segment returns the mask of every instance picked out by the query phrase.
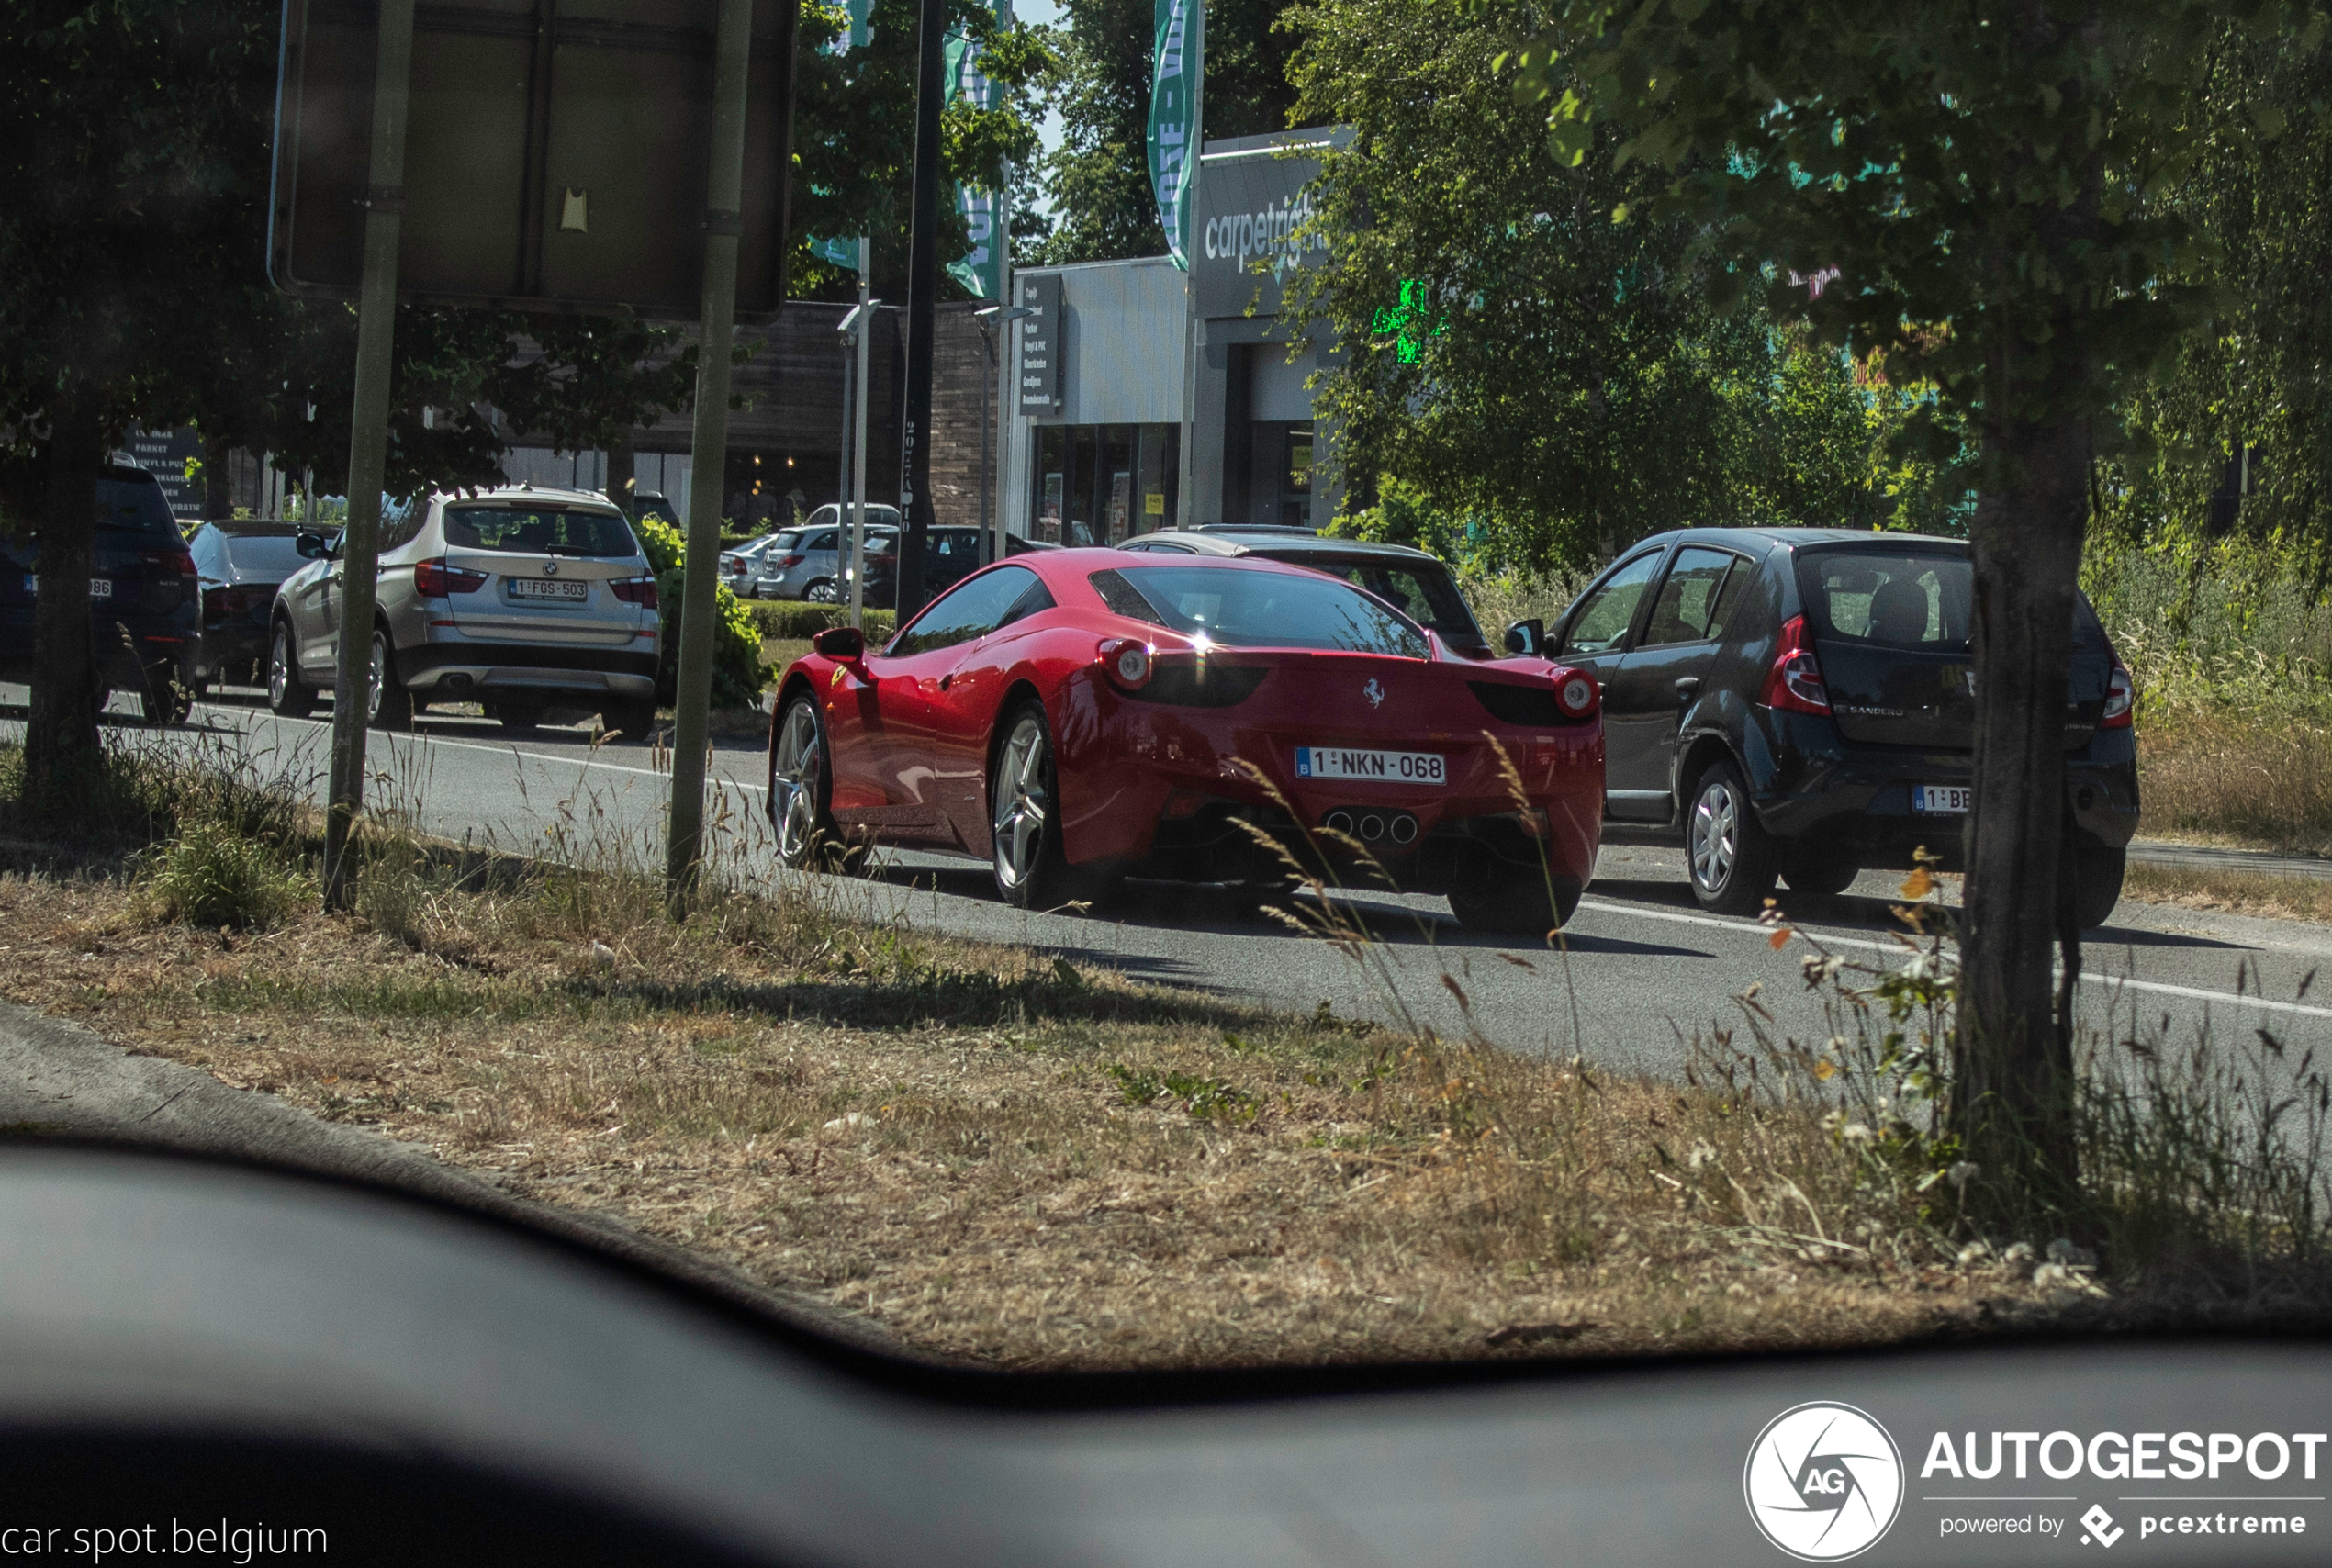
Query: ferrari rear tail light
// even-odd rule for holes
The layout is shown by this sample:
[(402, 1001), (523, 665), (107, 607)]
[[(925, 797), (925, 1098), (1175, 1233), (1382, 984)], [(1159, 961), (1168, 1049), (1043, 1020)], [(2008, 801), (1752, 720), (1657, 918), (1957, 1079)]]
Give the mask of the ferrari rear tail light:
[(611, 580), (607, 586), (619, 600), (650, 610), (658, 610), (659, 602), (657, 581), (653, 576)]
[(1566, 718), (1575, 721), (1586, 719), (1597, 710), (1599, 699), (1598, 685), (1592, 677), (1581, 672), (1566, 671), (1561, 673), (1555, 683), (1555, 699), (1558, 711)]
[(1104, 640), (1099, 646), (1098, 655), (1112, 680), (1127, 689), (1138, 689), (1149, 683), (1153, 668), (1152, 652), (1146, 644), (1133, 639), (1116, 638)]
[(2100, 722), (2100, 728), (2116, 729), (2131, 727), (2134, 719), (2135, 691), (2134, 680), (2129, 672), (2116, 660), (2110, 674), (2107, 697)]
[(451, 566), (444, 557), (421, 560), (414, 568), (415, 591), (425, 598), (441, 598), (458, 593), (466, 594), (482, 588), (488, 580), (487, 574)]
[(1827, 716), (1833, 710), (1803, 615), (1791, 618), (1782, 626), (1775, 656), (1760, 696), (1760, 701), (1774, 710)]

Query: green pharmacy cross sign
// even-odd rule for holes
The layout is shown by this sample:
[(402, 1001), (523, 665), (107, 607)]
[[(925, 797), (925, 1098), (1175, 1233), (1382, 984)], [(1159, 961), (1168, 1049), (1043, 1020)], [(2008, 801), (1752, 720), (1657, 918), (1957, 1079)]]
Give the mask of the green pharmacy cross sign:
[(1445, 335), (1448, 330), (1447, 317), (1436, 317), (1429, 331), (1425, 326), (1429, 301), (1428, 287), (1421, 280), (1403, 280), (1399, 286), (1399, 304), (1395, 307), (1381, 307), (1374, 312), (1371, 330), (1373, 337), (1381, 340), (1390, 339), (1399, 363), (1414, 364), (1419, 360), (1423, 338)]

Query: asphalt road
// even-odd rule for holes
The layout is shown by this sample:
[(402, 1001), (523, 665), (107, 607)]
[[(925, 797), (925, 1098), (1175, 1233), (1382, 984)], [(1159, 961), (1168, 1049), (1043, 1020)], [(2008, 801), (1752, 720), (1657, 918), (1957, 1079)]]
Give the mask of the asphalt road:
[[(1699, 1040), (1724, 1028), (1747, 1040), (1740, 996), (1753, 986), (1777, 1029), (1817, 1042), (1834, 1029), (1799, 978), (1803, 939), (1773, 949), (1770, 931), (1748, 921), (1708, 916), (1691, 902), (1679, 850), (1609, 847), (1559, 954), (1465, 934), (1438, 899), (1353, 894), (1342, 907), (1376, 938), (1353, 952), (1237, 911), (1209, 895), (1146, 885), (1106, 918), (1019, 914), (994, 900), (984, 862), (898, 852), (869, 878), (820, 879), (827, 895), (870, 917), (972, 937), (1032, 944), (1149, 978), (1307, 1013), (1326, 1002), (1340, 1014), (1428, 1025), (1450, 1036), (1474, 1034), (1512, 1047), (1586, 1057), (1610, 1069), (1678, 1075)], [(406, 810), (429, 833), (518, 852), (634, 856), (641, 865), (660, 865), (661, 757), (635, 745), (592, 748), (580, 732), (548, 729), (516, 742), (489, 722), (424, 716), (413, 735), (373, 737), (371, 802)], [(2207, 1019), (2216, 1037), (2248, 1041), (2264, 1027), (2287, 1043), (2332, 1047), (2332, 979), (2314, 989), (2316, 968), (2332, 962), (2332, 930), (2127, 902), (2085, 946), (2084, 1022), (2113, 1033), (2188, 1039)], [(324, 721), (277, 721), (256, 703), (207, 702), (163, 745), (234, 748), (320, 797), (330, 733)], [(1852, 961), (1900, 961), (1895, 873), (1867, 873), (1844, 898), (1785, 906), (1798, 930)], [(762, 744), (744, 737), (715, 742), (715, 831), (736, 873), (767, 880), (789, 875), (774, 866), (761, 816)]]

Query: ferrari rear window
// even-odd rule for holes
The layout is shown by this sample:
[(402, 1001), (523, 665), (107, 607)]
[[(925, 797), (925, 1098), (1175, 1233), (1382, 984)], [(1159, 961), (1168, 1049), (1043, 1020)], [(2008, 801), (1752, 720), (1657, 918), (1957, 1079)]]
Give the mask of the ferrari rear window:
[(482, 507), (448, 509), (444, 515), (445, 541), (452, 547), (585, 556), (631, 556), (638, 548), (627, 521), (614, 513), (591, 510)]
[(1226, 645), (1315, 649), (1423, 658), (1428, 652), (1423, 632), (1387, 605), (1336, 579), (1313, 574), (1235, 567), (1161, 565), (1119, 568), (1116, 574), (1172, 630)]

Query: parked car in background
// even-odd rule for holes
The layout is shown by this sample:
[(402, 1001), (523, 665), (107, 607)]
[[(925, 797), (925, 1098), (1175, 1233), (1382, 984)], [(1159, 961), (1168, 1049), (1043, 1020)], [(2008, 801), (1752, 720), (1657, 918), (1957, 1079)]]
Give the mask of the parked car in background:
[[(95, 513), (90, 588), (92, 654), (105, 692), (133, 692), (149, 722), (174, 722), (185, 719), (194, 701), (199, 617), (196, 566), (162, 488), (152, 474), (117, 458), (102, 470), (95, 483)], [(36, 679), (34, 635), (39, 545), (0, 535), (0, 678), (28, 683)]]
[[(790, 532), (794, 542), (787, 550), (764, 553), (755, 597), (826, 603), (846, 602), (845, 577), (849, 549), (848, 513), (832, 504), (815, 509), (803, 527)], [(866, 508), (867, 546), (870, 553), (902, 526), (902, 516), (895, 507), (870, 504)]]
[[(931, 528), (926, 536), (925, 594), (935, 597), (981, 566), (981, 531), (976, 527), (950, 527)], [(879, 546), (869, 543), (867, 564), (868, 586), (863, 603), (871, 608), (893, 609), (897, 601), (900, 533), (887, 536)], [(1058, 550), (1063, 546), (1007, 533), (1007, 556)], [(847, 601), (849, 577), (846, 569), (841, 584), (840, 599)]]
[(1228, 557), (1250, 555), (1306, 566), (1338, 576), (1378, 596), (1438, 634), (1456, 653), (1486, 657), (1492, 652), (1443, 561), (1427, 553), (1405, 546), (1334, 538), (1299, 528), (1268, 525), (1206, 525), (1188, 531), (1160, 531), (1127, 541), (1121, 548), (1138, 553)]
[[(278, 586), (306, 564), (296, 544), (304, 526), (297, 522), (264, 520), (223, 520), (202, 522), (187, 542), (196, 567), (201, 602), (199, 640), (194, 664), (193, 688), (200, 697), (216, 682), (252, 683), (263, 682), (272, 611)], [(328, 543), (337, 541), (337, 532), (326, 534)]]
[(1454, 655), (1405, 614), (1348, 583), (1269, 560), (1055, 548), (990, 566), (946, 590), (877, 650), (853, 627), (828, 629), (784, 675), (771, 732), (768, 804), (786, 863), (808, 868), (847, 838), (918, 846), (988, 858), (1000, 897), (1032, 910), (1103, 898), (1125, 877), (1226, 885), (1268, 898), (1287, 884), (1285, 853), (1357, 874), (1363, 855), (1405, 890), (1443, 894), (1468, 928), (1542, 936), (1572, 913), (1595, 866), (1604, 747), (1594, 681), (1533, 656), (1486, 660)]
[(719, 566), (721, 581), (740, 598), (758, 597), (756, 587), (760, 559), (767, 551), (780, 542), (789, 542), (795, 536), (790, 532), (773, 532), (723, 550), (721, 554)]
[[(383, 532), (375, 624), (355, 630), (372, 640), (372, 722), (382, 729), (405, 727), (415, 711), (433, 702), (478, 701), (508, 729), (531, 730), (551, 707), (601, 714), (607, 728), (641, 742), (653, 731), (659, 644), (656, 581), (625, 516), (599, 494), (519, 487), (428, 498)], [(308, 563), (281, 585), (272, 612), (268, 678), (270, 705), (281, 715), (302, 716), (332, 680), (340, 625), (342, 565), (320, 534), (306, 534), (297, 543)]]
[(646, 517), (653, 517), (677, 529), (685, 529), (685, 523), (677, 508), (662, 494), (654, 492), (635, 492), (627, 513), (634, 520)]
[[(1909, 867), (1921, 847), (1956, 865), (1973, 794), (1972, 563), (1966, 542), (1909, 534), (1810, 529), (1691, 529), (1658, 535), (1625, 551), (1550, 628), (1521, 622), (1508, 631), (1507, 646), (1591, 673), (1603, 684), (1608, 749), (1606, 837), (1685, 844), (1697, 901), (1722, 913), (1755, 913), (1779, 878), (1803, 892), (1838, 893), (1865, 868)], [(2117, 901), (2139, 812), (2131, 682), (2086, 599), (2076, 599), (2071, 675), (2064, 722), (2066, 808), (2073, 829), (2080, 917), (2086, 926), (2104, 922)]]

